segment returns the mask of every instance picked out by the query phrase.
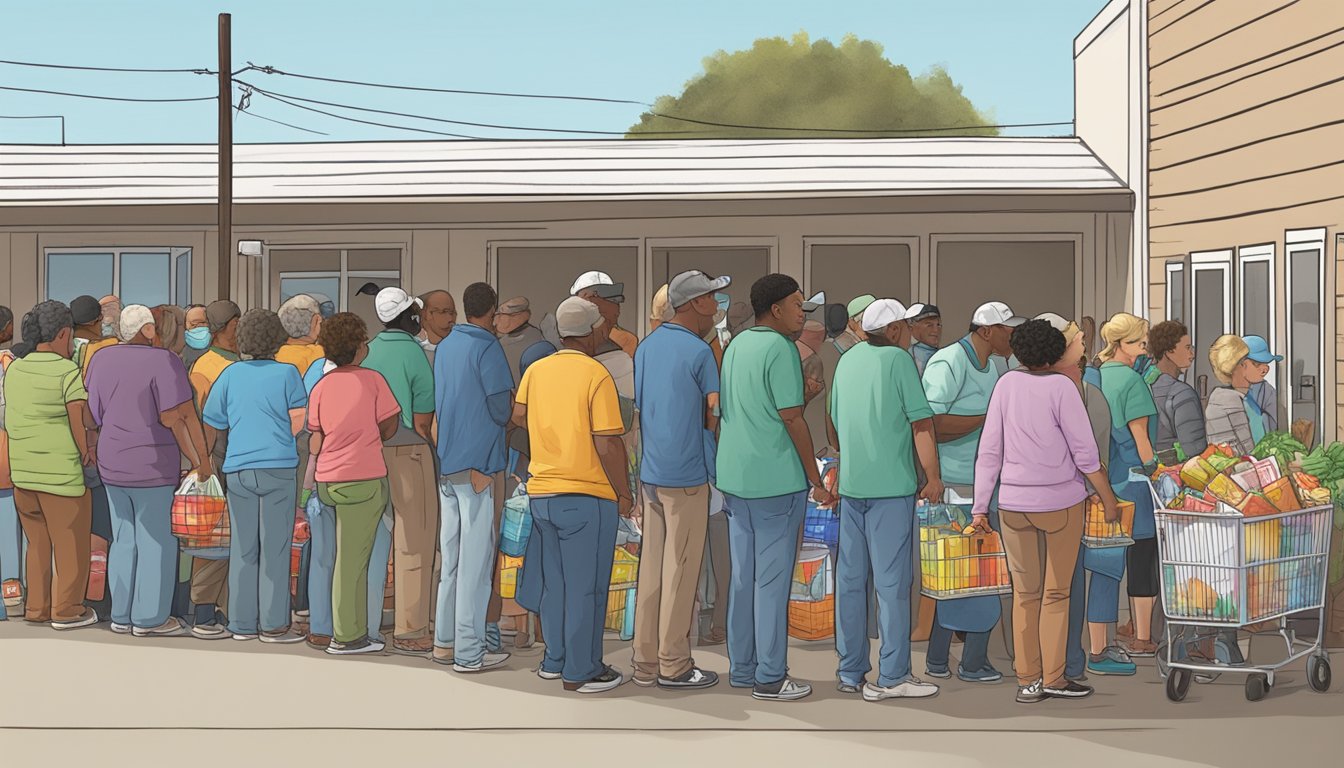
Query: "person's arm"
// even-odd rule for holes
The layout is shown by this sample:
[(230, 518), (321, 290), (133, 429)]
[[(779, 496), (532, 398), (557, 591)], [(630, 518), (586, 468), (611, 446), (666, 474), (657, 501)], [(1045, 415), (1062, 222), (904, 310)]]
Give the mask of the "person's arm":
[(210, 461), (205, 434), (193, 401), (189, 399), (174, 407), (160, 413), (160, 423), (172, 432), (178, 445), (180, 452), (193, 463), (193, 472), (199, 480), (203, 481), (213, 475), (213, 468)]
[(433, 430), (435, 414), (432, 412), (427, 413), (414, 413), (412, 419), (414, 431), (427, 441), (433, 442), (434, 438), (434, 434)]
[(945, 443), (964, 437), (983, 427), (985, 420), (984, 415), (951, 415), (949, 412), (959, 396), (962, 384), (958, 370), (943, 360), (931, 360), (926, 367), (923, 379), (923, 385), (927, 401), (934, 413), (933, 422), (938, 442)]
[(414, 369), (411, 373), (412, 398), (411, 402), (412, 420), (412, 429), (430, 444), (436, 444), (434, 426), (437, 395), (434, 386), (433, 371), (426, 356), (422, 354), (417, 356), (418, 363), (412, 364)]
[(527, 404), (515, 402), (513, 409), (511, 422), (516, 428), (527, 429)]
[(67, 403), (66, 408), (70, 430), (80, 456), (82, 466), (94, 466), (96, 462), (96, 446), (97, 430), (86, 400), (75, 400)]
[(999, 484), (1004, 461), (1002, 397), (992, 396), (985, 419), (985, 425), (980, 437), (974, 469), (974, 484), (972, 514), (973, 523), (977, 528), (988, 529), (988, 519), (989, 505), (995, 490)]
[(1155, 453), (1148, 436), (1148, 417), (1139, 417), (1128, 422), (1128, 428), (1135, 442), (1139, 458), (1146, 465), (1150, 465), (1155, 459)]
[(1118, 501), (1110, 485), (1108, 476), (1103, 468), (1093, 472), (1086, 473), (1087, 478), (1103, 503), (1106, 521), (1112, 523), (1119, 521)]
[(316, 487), (315, 474), (319, 456), (324, 443), (324, 435), (319, 431), (310, 430), (309, 449), (310, 457), (304, 477), (303, 488), (311, 493)]
[(826, 416), (826, 429), (828, 442), (831, 446), (835, 446), (838, 452), (840, 443), (839, 441), (838, 432), (834, 423), (831, 411), (828, 408)]
[(213, 455), (215, 447), (217, 443), (219, 435), (219, 431), (207, 423), (203, 422), (207, 453)]
[(933, 418), (934, 425), (939, 443), (947, 443), (973, 433), (984, 426), (986, 417), (982, 415), (967, 415), (936, 414)]
[(291, 434), (296, 436), (303, 431), (306, 417), (306, 409), (302, 407), (298, 408), (291, 408), (288, 412), (290, 423)]
[(938, 455), (935, 427), (931, 418), (919, 421), (913, 424), (913, 436), (915, 448), (926, 478), (925, 486), (919, 490), (919, 497), (931, 503), (942, 503), (945, 489), (941, 479), (941, 473)]
[(825, 488), (818, 469), (812, 441), (808, 427), (804, 418), (804, 406), (799, 406), (778, 411), (802, 464), (805, 476), (809, 485), (813, 490), (813, 498), (820, 506), (828, 506), (835, 502), (834, 496)]
[(398, 413), (379, 422), (379, 431), (381, 440), (385, 442), (395, 436), (399, 429), (400, 425), (400, 414)]
[(1207, 429), (1198, 396), (1192, 388), (1185, 387), (1173, 397), (1172, 411), (1176, 438), (1186, 455), (1191, 456), (1202, 454), (1208, 445)]
[(617, 495), (619, 515), (627, 518), (633, 508), (633, 500), (629, 486), (625, 446), (620, 435), (594, 435), (594, 442), (601, 464), (609, 482)]
[(622, 435), (624, 431), (616, 387), (610, 375), (604, 373), (594, 380), (589, 399), (589, 421), (593, 435), (594, 445), (605, 474), (617, 497), (618, 514), (623, 517), (629, 517), (633, 511), (634, 505), (628, 472), (627, 455)]

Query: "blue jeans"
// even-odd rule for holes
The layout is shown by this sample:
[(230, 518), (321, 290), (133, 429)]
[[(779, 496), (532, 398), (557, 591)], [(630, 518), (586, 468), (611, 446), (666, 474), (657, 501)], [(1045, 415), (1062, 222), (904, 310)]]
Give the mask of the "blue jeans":
[[(14, 491), (10, 490), (0, 490), (0, 581), (21, 579), (24, 571), (23, 565), (24, 539), (14, 501)], [(0, 620), (7, 619), (7, 612), (2, 600), (0, 603)]]
[(131, 488), (105, 485), (112, 531), (107, 564), (108, 587), (111, 593), (111, 619), (114, 623), (148, 629), (162, 625), (170, 615), (177, 580), (178, 542), (171, 532), (171, 509), (175, 487)]
[(842, 498), (840, 508), (839, 555), (836, 579), (836, 645), (840, 660), (838, 676), (842, 682), (857, 686), (871, 668), (868, 628), (869, 587), (876, 591), (881, 642), (878, 685), (885, 688), (896, 685), (910, 677), (910, 599), (913, 579), (912, 558), (915, 527), (914, 496), (895, 498), (871, 499)]
[[(333, 578), (336, 553), (336, 515), (334, 507), (322, 504), (315, 492), (310, 500), (307, 512), (310, 531), (308, 589), (310, 633), (332, 638), (334, 631), (332, 601)], [(376, 532), (368, 578), (368, 634), (371, 639), (380, 639), (379, 627), (381, 626), (386, 582), (386, 569), (384, 565), (374, 566), (388, 562), (391, 546), (390, 522), (385, 515)]]
[(230, 560), (228, 575), (228, 628), (234, 634), (254, 634), (259, 631), (276, 632), (288, 629), (290, 622), (290, 596), (289, 589), (291, 552), (296, 506), (297, 469), (246, 470), (229, 474), (227, 494), (231, 529)]
[(474, 666), (480, 663), (485, 653), (485, 627), (498, 551), (494, 519), (493, 482), (478, 494), (471, 485), (470, 471), (439, 477), (440, 514), (440, 544), (441, 566), (437, 598), (434, 645), (440, 648), (454, 648), (454, 661), (464, 666)]
[[(935, 618), (931, 633), (926, 656), (926, 667), (931, 671), (948, 671), (950, 662), (950, 648), (954, 632), (941, 626)], [(975, 672), (989, 667), (988, 648), (991, 631), (983, 632), (966, 632), (960, 662), (961, 667), (968, 672)]]
[(796, 563), (799, 532), (805, 515), (806, 490), (792, 494), (764, 499), (745, 499), (725, 494), (726, 512), (728, 516), (731, 565), (732, 572), (727, 623), (730, 682), (735, 687), (771, 686), (787, 678), (787, 611), (792, 575)]
[(617, 528), (617, 510), (615, 502), (584, 495), (560, 495), (530, 500), (533, 517), (532, 538), (538, 539), (544, 583), (541, 611), (543, 632), (547, 642), (547, 660), (552, 660), (551, 645), (562, 646), (562, 677), (565, 682), (584, 683), (604, 673), (602, 637), (604, 628)]

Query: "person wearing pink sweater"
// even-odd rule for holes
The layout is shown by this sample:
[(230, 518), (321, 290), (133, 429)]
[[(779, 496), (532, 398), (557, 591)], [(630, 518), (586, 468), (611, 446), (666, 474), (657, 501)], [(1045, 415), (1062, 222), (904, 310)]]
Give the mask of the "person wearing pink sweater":
[(1064, 336), (1047, 321), (1033, 319), (1014, 330), (1011, 340), (1014, 355), (1025, 368), (1002, 376), (991, 398), (976, 458), (973, 526), (988, 533), (988, 503), (997, 485), (1003, 543), (1013, 584), (1013, 619), (1016, 673), (1019, 681), (1018, 702), (1034, 703), (1048, 698), (1084, 699), (1093, 689), (1065, 678), (1070, 588), (1085, 524), (1086, 476), (1099, 491), (1108, 520), (1118, 519), (1117, 503), (1101, 465), (1098, 449), (1078, 387), (1067, 376), (1050, 371), (1067, 349)]

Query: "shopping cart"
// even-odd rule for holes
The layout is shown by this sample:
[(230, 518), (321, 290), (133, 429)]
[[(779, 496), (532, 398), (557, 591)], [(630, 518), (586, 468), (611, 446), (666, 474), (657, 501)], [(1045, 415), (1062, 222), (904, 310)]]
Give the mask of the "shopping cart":
[[(1332, 679), (1329, 658), (1322, 645), (1321, 629), (1310, 642), (1301, 640), (1289, 625), (1289, 616), (1315, 611), (1324, 629), (1328, 548), (1333, 506), (1321, 506), (1273, 515), (1247, 517), (1221, 506), (1212, 513), (1169, 510), (1158, 504), (1155, 514), (1159, 549), (1162, 599), (1168, 627), (1165, 640), (1166, 694), (1173, 701), (1183, 701), (1197, 672), (1205, 680), (1230, 672), (1246, 673), (1245, 695), (1249, 701), (1262, 700), (1273, 686), (1276, 672), (1305, 657), (1309, 686), (1318, 693), (1328, 690)], [(1191, 652), (1202, 642), (1215, 641), (1230, 630), (1283, 638), (1286, 655), (1275, 663), (1256, 664), (1211, 658), (1208, 653)]]

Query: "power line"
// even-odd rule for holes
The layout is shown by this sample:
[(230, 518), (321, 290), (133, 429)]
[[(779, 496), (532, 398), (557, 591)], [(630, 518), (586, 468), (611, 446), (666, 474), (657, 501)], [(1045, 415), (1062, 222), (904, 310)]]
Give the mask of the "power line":
[(291, 106), (300, 109), (338, 119), (356, 123), (399, 130), (464, 139), (482, 139), (482, 137), (437, 131), (398, 125), (363, 120), (314, 108), (256, 89), (253, 89), (265, 97)]
[(61, 145), (65, 146), (66, 142), (65, 135), (65, 117), (62, 115), (0, 115), (0, 119), (27, 120), (58, 120), (60, 125)]
[(122, 68), (118, 67), (101, 67), (29, 62), (10, 60), (0, 60), (0, 64), (6, 65), (17, 66), (71, 70), (110, 72), (139, 73), (188, 73), (204, 75), (218, 74), (205, 68), (187, 69)]
[(242, 109), (235, 107), (236, 113), (248, 115), (248, 116), (305, 132), (325, 136), (331, 135), (324, 132), (311, 129), (285, 122), (264, 116), (255, 112)]
[[(422, 115), (363, 107), (340, 103), (312, 99), (274, 91), (265, 90), (244, 81), (236, 80), (238, 84), (264, 95), (292, 99), (296, 101), (344, 109), (459, 125), (504, 130), (557, 133), (625, 136), (628, 131), (589, 130), (533, 127), (463, 121)], [(665, 131), (658, 134), (701, 134), (706, 132), (700, 131)]]
[(182, 98), (155, 98), (117, 97), (38, 89), (33, 89), (8, 86), (0, 86), (0, 90), (62, 96), (108, 101), (146, 103), (175, 103), (213, 101), (216, 97)]

